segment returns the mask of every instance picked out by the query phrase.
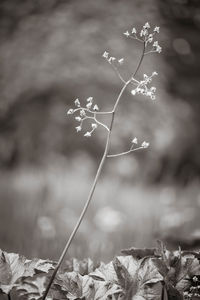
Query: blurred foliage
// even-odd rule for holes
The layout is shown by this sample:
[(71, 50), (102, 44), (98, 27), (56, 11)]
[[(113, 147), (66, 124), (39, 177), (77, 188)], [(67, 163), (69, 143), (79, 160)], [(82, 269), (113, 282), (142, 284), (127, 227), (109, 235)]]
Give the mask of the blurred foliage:
[(178, 113), (184, 115), (183, 123), (187, 124), (188, 127), (181, 126), (180, 142), (177, 144), (178, 148), (184, 148), (184, 152), (177, 149), (178, 155), (175, 161), (170, 161), (170, 157), (166, 154), (164, 159), (165, 165), (165, 172), (173, 164), (177, 165), (176, 166), (174, 174), (175, 178), (179, 177), (184, 182), (192, 181), (195, 177), (199, 178), (200, 172), (200, 160), (199, 156), (200, 150), (200, 146), (197, 142), (200, 137), (200, 123), (199, 114), (200, 110), (199, 95), (199, 76), (200, 62), (199, 58), (200, 48), (199, 38), (200, 28), (200, 2), (197, 0), (169, 0), (165, 1), (156, 1), (159, 5), (163, 18), (165, 24), (170, 32), (170, 38), (165, 56), (166, 63), (171, 66), (170, 75), (166, 87), (168, 91), (172, 96), (171, 102), (169, 98), (169, 105), (175, 101), (178, 106), (180, 101), (182, 102), (182, 109)]
[[(199, 136), (198, 72), (199, 45), (198, 41), (199, 27), (199, 4), (195, 1), (147, 1), (144, 6), (141, 1), (118, 1), (104, 0), (100, 2), (89, 0), (83, 2), (77, 1), (29, 1), (6, 0), (0, 2), (0, 52), (1, 64), (0, 93), (1, 100), (0, 107), (0, 163), (3, 168), (14, 167), (23, 163), (41, 163), (53, 154), (70, 155), (77, 150), (86, 150), (94, 157), (99, 156), (103, 149), (103, 133), (96, 134), (95, 143), (76, 136), (71, 120), (66, 118), (66, 110), (77, 96), (83, 99), (93, 95), (100, 107), (106, 110), (110, 108), (120, 88), (120, 83), (113, 72), (100, 57), (105, 49), (117, 57), (125, 56), (127, 59), (123, 71), (126, 78), (136, 66), (141, 50), (138, 44), (125, 39), (121, 34), (131, 26), (141, 26), (145, 15), (151, 24), (162, 26), (161, 35), (164, 51), (160, 57), (154, 55), (147, 57), (140, 73), (158, 70), (160, 77), (155, 84), (159, 87), (158, 92), (158, 103), (153, 105), (140, 97), (133, 102), (130, 95), (126, 95), (121, 106), (113, 138), (113, 148), (126, 149), (130, 139), (135, 135), (151, 142), (152, 149), (147, 155), (142, 153), (136, 156), (144, 166), (148, 163), (146, 179), (150, 177), (152, 181), (179, 178), (184, 182), (192, 181), (199, 173), (199, 146), (195, 143)], [(165, 92), (166, 86), (169, 94)], [(165, 64), (163, 58), (167, 59)]]

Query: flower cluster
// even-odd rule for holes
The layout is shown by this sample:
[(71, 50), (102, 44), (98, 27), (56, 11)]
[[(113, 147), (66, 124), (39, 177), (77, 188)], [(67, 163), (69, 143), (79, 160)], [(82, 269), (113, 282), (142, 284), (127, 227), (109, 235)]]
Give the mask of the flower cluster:
[(143, 76), (143, 80), (139, 81), (133, 78), (133, 83), (137, 85), (137, 87), (131, 91), (132, 95), (141, 94), (151, 98), (151, 100), (155, 100), (156, 98), (155, 94), (156, 90), (156, 87), (153, 86), (149, 88), (148, 85), (152, 80), (152, 79), (155, 75), (159, 75), (155, 71), (149, 76), (145, 74)]
[(145, 53), (145, 54), (153, 52), (158, 52), (159, 54), (162, 50), (162, 49), (158, 43), (158, 41), (154, 41), (154, 38), (155, 34), (159, 33), (160, 28), (157, 26), (150, 32), (151, 27), (148, 21), (145, 24), (139, 32), (138, 33), (135, 27), (130, 31), (127, 30), (124, 34), (127, 37), (138, 40), (139, 41), (145, 43), (145, 47), (146, 49), (148, 44), (152, 44), (152, 48)]
[[(131, 142), (132, 146), (131, 146), (130, 150), (133, 150), (136, 144), (137, 145), (138, 145), (138, 141), (137, 137), (134, 137), (132, 141)], [(142, 148), (148, 148), (149, 147), (149, 143), (145, 141), (143, 141), (139, 147)]]
[(86, 99), (86, 103), (85, 107), (82, 107), (80, 102), (78, 98), (74, 101), (75, 107), (74, 109), (70, 108), (67, 112), (68, 115), (71, 115), (78, 112), (80, 114), (75, 116), (75, 120), (79, 122), (79, 125), (75, 127), (76, 131), (78, 132), (82, 131), (83, 126), (83, 122), (88, 119), (92, 120), (91, 126), (91, 130), (86, 132), (84, 135), (86, 137), (90, 137), (95, 130), (98, 126), (99, 125), (101, 125), (107, 129), (108, 129), (106, 125), (102, 123), (97, 120), (96, 115), (99, 110), (99, 109), (98, 105), (93, 103), (93, 97), (90, 97)]
[[(142, 80), (136, 80), (135, 76), (131, 75), (128, 80), (124, 79), (120, 72), (120, 67), (124, 62), (124, 57), (118, 58), (111, 55), (108, 51), (104, 51), (102, 56), (109, 64), (114, 70), (119, 78), (125, 85), (131, 84), (135, 87), (131, 90), (132, 95), (141, 94), (151, 98), (152, 101), (156, 99), (155, 93), (157, 88), (153, 86), (149, 86), (154, 76), (158, 75), (156, 71), (149, 75), (144, 74)], [(85, 132), (84, 135), (86, 137), (90, 137), (95, 130), (99, 125), (103, 126), (109, 133), (111, 130), (108, 126), (98, 120), (97, 117), (100, 114), (104, 115), (107, 114), (114, 114), (115, 105), (112, 111), (108, 112), (99, 112), (99, 106), (93, 102), (93, 97), (86, 98), (86, 106), (82, 106), (78, 98), (74, 101), (75, 107), (74, 109), (69, 109), (67, 113), (69, 114), (76, 114), (74, 119), (80, 123), (75, 127), (77, 132), (83, 131), (83, 125), (84, 121), (90, 119), (91, 123), (91, 130)], [(125, 36), (142, 42), (144, 46), (144, 50), (142, 54), (141, 60), (137, 68), (139, 68), (144, 55), (152, 52), (156, 52), (160, 53), (162, 49), (161, 48), (157, 41), (154, 40), (155, 36), (159, 33), (160, 28), (157, 26), (152, 29), (150, 25), (147, 21), (138, 33), (134, 26), (131, 31), (124, 32)], [(109, 157), (114, 157), (122, 155), (140, 149), (149, 147), (149, 143), (145, 141), (138, 145), (138, 141), (137, 138), (133, 138), (129, 151), (119, 154), (113, 155), (109, 155)]]
[(121, 66), (123, 64), (124, 60), (124, 58), (116, 59), (116, 57), (110, 56), (109, 57), (109, 53), (106, 51), (105, 51), (102, 56), (103, 57), (109, 62), (107, 63), (111, 63), (110, 64), (114, 62), (115, 61), (119, 63)]

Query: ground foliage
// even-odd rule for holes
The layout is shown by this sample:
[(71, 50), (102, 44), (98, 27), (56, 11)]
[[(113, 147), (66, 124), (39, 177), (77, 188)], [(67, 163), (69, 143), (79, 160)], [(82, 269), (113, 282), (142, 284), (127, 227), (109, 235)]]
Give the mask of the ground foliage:
[[(85, 300), (109, 299), (152, 300), (173, 300), (200, 299), (200, 252), (196, 251), (181, 251), (181, 249), (174, 251), (167, 250), (164, 244), (159, 241), (156, 248), (144, 249), (133, 248), (121, 250), (122, 255), (116, 257), (110, 262), (106, 264), (102, 262), (95, 265), (90, 258), (80, 261), (74, 258), (66, 262), (64, 268), (58, 272), (49, 293), (48, 299)], [(49, 279), (56, 263), (51, 261), (38, 259), (28, 260), (19, 254), (9, 253), (0, 250), (0, 295), (7, 295), (9, 299), (19, 299), (38, 300), (42, 297)]]

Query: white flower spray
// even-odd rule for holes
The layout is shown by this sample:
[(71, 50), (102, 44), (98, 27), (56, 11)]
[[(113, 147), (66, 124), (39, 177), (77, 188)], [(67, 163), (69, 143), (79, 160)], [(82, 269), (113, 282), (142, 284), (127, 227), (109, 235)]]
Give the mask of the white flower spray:
[[(149, 23), (147, 21), (139, 32), (138, 32), (134, 26), (131, 31), (127, 30), (124, 34), (127, 38), (130, 38), (140, 42), (143, 47), (142, 53), (135, 72), (131, 74), (128, 80), (124, 79), (120, 72), (120, 67), (124, 62), (124, 57), (117, 58), (109, 54), (109, 52), (105, 51), (102, 56), (111, 66), (118, 76), (122, 83), (122, 86), (111, 111), (101, 111), (98, 106), (94, 101), (93, 97), (86, 98), (84, 106), (78, 98), (74, 102), (74, 108), (70, 108), (67, 112), (68, 115), (74, 115), (75, 119), (78, 124), (75, 128), (77, 132), (81, 132), (83, 129), (83, 123), (88, 120), (92, 122), (89, 130), (83, 133), (85, 137), (89, 138), (100, 125), (105, 129), (107, 133), (105, 146), (103, 155), (99, 165), (92, 185), (86, 202), (78, 220), (68, 240), (51, 277), (43, 297), (42, 300), (45, 300), (46, 297), (54, 279), (73, 240), (76, 233), (82, 221), (91, 201), (99, 178), (106, 159), (122, 156), (141, 149), (145, 149), (149, 147), (149, 142), (144, 141), (138, 144), (138, 138), (134, 137), (130, 143), (130, 147), (127, 151), (115, 154), (110, 154), (110, 143), (113, 125), (115, 118), (115, 113), (118, 105), (125, 91), (129, 85), (134, 86), (134, 89), (130, 90), (133, 96), (140, 94), (144, 95), (154, 101), (156, 98), (155, 93), (157, 88), (153, 86), (149, 86), (154, 76), (159, 75), (155, 71), (150, 75), (144, 74), (142, 79), (135, 78), (141, 65), (145, 55), (152, 53), (160, 53), (162, 50), (155, 37), (159, 32), (160, 28), (156, 26), (152, 30)], [(98, 115), (110, 115), (110, 125), (108, 126), (98, 120)]]

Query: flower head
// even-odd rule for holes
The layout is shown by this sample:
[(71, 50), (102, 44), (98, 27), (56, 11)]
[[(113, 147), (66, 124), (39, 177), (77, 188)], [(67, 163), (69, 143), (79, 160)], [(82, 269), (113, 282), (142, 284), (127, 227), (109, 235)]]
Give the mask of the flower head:
[(131, 143), (136, 144), (138, 144), (138, 141), (136, 137), (131, 141)]
[(87, 102), (92, 102), (93, 101), (93, 97), (88, 97), (87, 100)]
[(96, 123), (92, 123), (91, 125), (93, 129), (96, 129), (97, 128), (97, 124)]
[(132, 34), (136, 34), (137, 33), (136, 28), (133, 27), (132, 32)]
[(86, 115), (85, 110), (83, 108), (80, 112), (80, 116), (83, 117), (87, 116)]
[(93, 108), (94, 111), (98, 111), (99, 109), (98, 105), (96, 103)]
[(78, 117), (75, 117), (75, 120), (79, 122), (82, 120), (80, 116), (76, 116)]
[(149, 29), (150, 27), (149, 21), (148, 23), (147, 21), (143, 27), (145, 29)]
[(118, 60), (119, 65), (120, 64), (123, 64), (124, 60), (124, 58), (122, 58)]
[(129, 31), (127, 29), (127, 31), (123, 33), (126, 37), (129, 37), (130, 35)]
[(159, 33), (160, 27), (156, 26), (154, 29), (154, 32)]
[(82, 129), (82, 127), (80, 126), (76, 126), (78, 127), (75, 127), (77, 132), (81, 131)]
[(67, 112), (68, 116), (69, 114), (73, 114), (74, 112), (74, 110), (73, 109), (69, 109)]
[(80, 102), (78, 98), (74, 101), (75, 106), (80, 107)]
[(85, 106), (89, 109), (92, 107), (92, 102), (90, 102)]
[(146, 148), (150, 147), (149, 146), (149, 143), (145, 141), (143, 141), (143, 144), (142, 142), (141, 147)]
[(108, 59), (109, 55), (110, 54), (106, 51), (105, 51), (102, 56), (103, 57), (107, 59)]
[(83, 135), (86, 137), (90, 137), (91, 136), (91, 132), (87, 132)]

